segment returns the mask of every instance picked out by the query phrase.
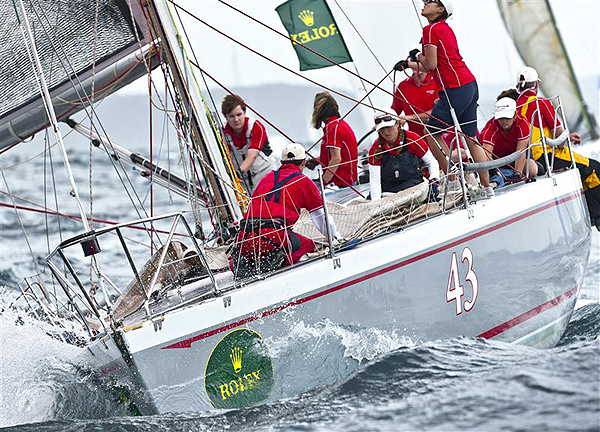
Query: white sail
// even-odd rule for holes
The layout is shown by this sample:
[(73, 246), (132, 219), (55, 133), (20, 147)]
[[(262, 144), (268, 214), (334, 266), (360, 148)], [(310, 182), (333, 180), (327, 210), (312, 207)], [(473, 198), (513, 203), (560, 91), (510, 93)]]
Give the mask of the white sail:
[(540, 86), (544, 94), (549, 97), (559, 95), (563, 103), (568, 124), (571, 129), (589, 133), (593, 138), (598, 136), (597, 126), (594, 118), (589, 112), (581, 93), (575, 74), (556, 24), (549, 1), (497, 0), (498, 6), (507, 29), (512, 38), (519, 53), (525, 63), (537, 70), (542, 81)]
[[(45, 2), (34, 5), (30, 3), (25, 4), (40, 55), (42, 67), (59, 120), (79, 111), (94, 86), (96, 102), (147, 73), (147, 66), (143, 60), (148, 50), (145, 46), (149, 43), (144, 16), (137, 2), (127, 3), (123, 0), (99, 0), (96, 20), (96, 8), (87, 1), (79, 0), (68, 0), (57, 2)], [(20, 24), (11, 1), (0, 2), (0, 112), (0, 149), (19, 143), (49, 124), (36, 79), (31, 64), (31, 59), (20, 31)], [(158, 62), (149, 60), (154, 67)]]

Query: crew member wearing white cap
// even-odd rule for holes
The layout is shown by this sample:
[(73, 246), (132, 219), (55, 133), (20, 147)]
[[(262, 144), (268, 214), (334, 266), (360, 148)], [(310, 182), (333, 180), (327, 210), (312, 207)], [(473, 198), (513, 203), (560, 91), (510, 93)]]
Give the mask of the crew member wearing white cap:
[[(526, 162), (526, 152), (529, 141), (530, 133), (530, 128), (528, 123), (524, 118), (517, 114), (516, 103), (514, 99), (507, 97), (503, 97), (496, 101), (495, 107), (494, 118), (489, 120), (480, 135), (480, 139), (484, 147), (488, 154), (492, 155), (493, 159), (498, 159), (509, 155), (518, 150), (524, 152), (516, 162), (513, 170), (522, 175), (526, 174), (525, 166)], [(529, 160), (529, 178), (537, 176), (537, 165), (533, 160)], [(506, 177), (512, 177), (510, 174)]]
[[(533, 120), (532, 135), (532, 157), (544, 166), (545, 161), (541, 139), (541, 129), (547, 138), (556, 138), (564, 132), (564, 128), (557, 118), (553, 105), (549, 100), (537, 95), (540, 81), (537, 71), (531, 67), (525, 67), (517, 73), (517, 88), (519, 95), (517, 102), (519, 113), (531, 124)], [(556, 148), (547, 147), (547, 152), (554, 155), (553, 170), (559, 170), (569, 167), (573, 158), (580, 173), (587, 204), (591, 219), (591, 223), (600, 231), (600, 163), (596, 160), (586, 157), (575, 152), (571, 153), (567, 145)], [(572, 142), (576, 144), (581, 143), (581, 137), (573, 131), (569, 136)], [(536, 112), (538, 108), (542, 118), (541, 128)]]
[[(240, 266), (249, 271), (269, 271), (295, 263), (304, 255), (316, 249), (313, 241), (291, 230), (299, 218), (301, 209), (306, 209), (310, 214), (315, 225), (322, 234), (327, 234), (322, 197), (314, 182), (302, 173), (306, 165), (304, 148), (300, 144), (291, 143), (283, 147), (280, 168), (265, 175), (254, 190), (248, 209), (240, 225), (240, 230), (231, 257), (231, 267), (235, 274), (239, 275)], [(329, 229), (333, 237), (337, 235), (335, 225), (331, 217)]]
[(398, 117), (383, 113), (375, 116), (375, 128), (379, 136), (370, 149), (368, 157), (370, 180), (370, 189), (371, 201), (381, 198), (382, 192), (390, 192), (395, 193), (409, 188), (423, 182), (424, 178), (419, 166), (421, 159), (427, 165), (433, 195), (437, 196), (437, 183), (439, 176), (439, 166), (424, 139), (415, 133), (401, 129), (399, 125)]

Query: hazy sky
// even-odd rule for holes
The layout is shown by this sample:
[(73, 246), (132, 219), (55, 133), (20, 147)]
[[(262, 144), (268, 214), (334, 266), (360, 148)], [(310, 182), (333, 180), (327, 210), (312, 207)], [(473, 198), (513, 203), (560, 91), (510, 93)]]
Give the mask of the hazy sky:
[[(495, 0), (455, 0), (455, 14), (450, 23), (457, 35), (461, 54), (481, 84), (497, 83), (501, 80), (511, 84), (522, 63), (503, 25)], [(387, 69), (401, 58), (405, 58), (408, 51), (419, 44), (421, 28), (411, 0), (390, 1), (336, 0)], [(277, 82), (296, 83), (300, 79), (260, 58), (192, 19), (182, 14), (189, 35), (200, 60), (209, 72), (217, 76), (229, 85), (246, 86)], [(552, 0), (552, 6), (571, 58), (578, 74), (587, 77), (597, 75), (599, 70), (600, 12), (600, 0)], [(223, 31), (297, 71), (298, 61), (288, 41), (213, 0), (178, 0), (179, 3)], [(373, 81), (381, 78), (383, 72), (333, 0), (329, 0), (329, 4), (356, 64), (361, 73)], [(284, 1), (228, 0), (232, 4), (280, 31), (284, 29), (274, 9)], [(304, 73), (311, 78), (332, 85), (357, 87), (354, 79), (333, 67)], [(419, 11), (422, 6), (421, 0), (413, 0)]]

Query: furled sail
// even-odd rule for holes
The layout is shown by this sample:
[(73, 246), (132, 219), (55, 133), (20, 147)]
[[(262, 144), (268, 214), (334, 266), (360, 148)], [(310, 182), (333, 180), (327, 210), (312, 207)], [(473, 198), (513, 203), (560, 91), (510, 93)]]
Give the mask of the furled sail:
[[(58, 119), (64, 118), (82, 109), (93, 87), (95, 92), (94, 99), (99, 100), (147, 73), (147, 61), (154, 67), (157, 63), (151, 57), (144, 61), (143, 55), (148, 56), (148, 32), (143, 13), (136, 1), (122, 0), (98, 0), (98, 4), (85, 0), (28, 0), (25, 5), (42, 63), (42, 67), (51, 95)], [(12, 1), (2, 1), (0, 5), (0, 115), (0, 149), (19, 143), (49, 125), (28, 51)]]
[(563, 103), (568, 124), (570, 129), (589, 133), (590, 137), (598, 138), (598, 129), (595, 119), (585, 103), (572, 66), (562, 39), (558, 30), (552, 10), (548, 0), (538, 1), (516, 0), (496, 0), (507, 29), (512, 38), (519, 53), (525, 63), (537, 70), (542, 81), (540, 87), (546, 96), (553, 96), (560, 95)]

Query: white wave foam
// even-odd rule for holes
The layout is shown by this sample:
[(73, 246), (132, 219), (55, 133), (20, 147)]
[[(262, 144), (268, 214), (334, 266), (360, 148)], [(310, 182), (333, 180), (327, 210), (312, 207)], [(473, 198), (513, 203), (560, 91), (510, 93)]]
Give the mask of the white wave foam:
[(291, 345), (295, 345), (300, 341), (315, 344), (320, 340), (331, 339), (338, 339), (344, 349), (343, 356), (361, 362), (365, 360), (371, 360), (377, 356), (402, 347), (415, 346), (418, 342), (396, 330), (392, 331), (386, 331), (376, 328), (354, 328), (340, 325), (329, 320), (314, 324), (306, 324), (303, 320), (297, 323), (286, 337), (269, 340), (268, 346), (271, 354), (276, 357), (289, 351)]
[(7, 307), (14, 298), (15, 292), (0, 286), (0, 358), (0, 427), (48, 420), (52, 418), (55, 411), (56, 397), (53, 381), (45, 372), (53, 365), (69, 363), (82, 351), (78, 348), (62, 342), (49, 336), (40, 322), (33, 319), (21, 310), (14, 310)]

